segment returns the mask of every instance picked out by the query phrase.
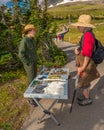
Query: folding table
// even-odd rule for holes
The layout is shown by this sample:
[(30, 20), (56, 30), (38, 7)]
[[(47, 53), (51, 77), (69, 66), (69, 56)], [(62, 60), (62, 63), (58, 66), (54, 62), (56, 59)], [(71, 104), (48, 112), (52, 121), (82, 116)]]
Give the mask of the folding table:
[[(44, 78), (42, 80), (39, 78), (43, 76), (44, 77), (44, 73), (45, 71), (41, 74), (37, 75), (37, 76), (30, 84), (26, 90), (24, 94), (24, 97), (27, 98), (31, 98), (35, 101), (38, 106), (43, 112), (44, 113), (42, 117), (39, 120), (39, 122), (42, 122), (43, 121), (45, 116), (48, 115), (55, 121), (57, 125), (61, 125), (60, 124), (59, 122), (51, 111), (51, 110), (53, 107), (58, 101), (58, 100), (63, 99), (65, 100), (68, 99), (68, 95), (69, 79), (69, 69), (67, 68), (56, 68), (58, 69), (53, 68), (53, 70), (52, 68), (47, 76), (45, 74), (45, 77), (46, 77), (48, 78)], [(49, 81), (54, 82), (64, 82), (63, 90), (63, 94), (59, 92), (56, 93), (58, 94), (49, 93), (41, 92), (37, 92), (36, 89), (36, 85), (34, 85), (34, 82), (38, 81), (36, 82), (40, 81), (39, 80), (43, 82), (47, 82), (46, 83)], [(59, 79), (51, 79), (49, 78), (51, 74), (58, 70), (59, 70), (59, 69), (67, 72), (67, 74), (61, 74), (61, 78)], [(38, 99), (54, 99), (52, 103), (48, 109), (44, 108), (42, 104), (40, 103)], [(54, 87), (53, 88), (54, 90)]]

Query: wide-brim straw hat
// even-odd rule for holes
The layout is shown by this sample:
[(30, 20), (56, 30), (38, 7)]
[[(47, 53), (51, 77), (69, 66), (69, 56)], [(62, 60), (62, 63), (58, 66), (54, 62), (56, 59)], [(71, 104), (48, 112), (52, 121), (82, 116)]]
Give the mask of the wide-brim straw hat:
[(88, 15), (82, 14), (84, 15), (80, 15), (78, 19), (78, 22), (70, 24), (73, 26), (79, 27), (77, 26), (81, 27), (79, 26), (84, 27), (97, 28), (95, 26), (91, 24), (91, 17), (92, 16)]
[(22, 32), (22, 34), (25, 34), (29, 31), (33, 30), (37, 31), (37, 30), (33, 24), (29, 24), (25, 26)]

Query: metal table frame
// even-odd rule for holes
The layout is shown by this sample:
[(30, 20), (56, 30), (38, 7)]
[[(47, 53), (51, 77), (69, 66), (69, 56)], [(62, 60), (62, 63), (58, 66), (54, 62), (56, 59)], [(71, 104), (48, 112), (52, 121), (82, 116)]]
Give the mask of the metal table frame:
[[(61, 100), (66, 99), (68, 99), (68, 90), (69, 86), (68, 88), (69, 84), (69, 80), (70, 76), (69, 78), (70, 75), (68, 75), (66, 81), (65, 80), (66, 83), (63, 97), (62, 95), (54, 95), (46, 94), (48, 95), (44, 94), (38, 94), (34, 93), (36, 94), (33, 93), (34, 87), (31, 87), (33, 82), (33, 80), (27, 89), (26, 90), (24, 94), (24, 97), (28, 98), (32, 98), (36, 103), (40, 109), (44, 113), (42, 117), (40, 118), (38, 123), (39, 123), (43, 122), (46, 115), (50, 116), (55, 122), (57, 125), (60, 125), (60, 122), (59, 122), (51, 111), (51, 110), (53, 107), (58, 101), (58, 100), (63, 99)], [(43, 99), (49, 98), (50, 99), (54, 99), (49, 108), (47, 109), (44, 108), (42, 104), (38, 101), (38, 98)], [(69, 69), (66, 70), (69, 72)]]
[(50, 111), (53, 107), (58, 101), (58, 99), (55, 99), (52, 103), (48, 109), (45, 109), (42, 104), (38, 103), (40, 102), (35, 98), (33, 98), (33, 99), (37, 104), (41, 110), (42, 110), (44, 114), (43, 115), (39, 120), (39, 124), (40, 123), (44, 121), (44, 117), (47, 115), (48, 115), (54, 120), (57, 125), (60, 125), (59, 121), (55, 118), (55, 115)]

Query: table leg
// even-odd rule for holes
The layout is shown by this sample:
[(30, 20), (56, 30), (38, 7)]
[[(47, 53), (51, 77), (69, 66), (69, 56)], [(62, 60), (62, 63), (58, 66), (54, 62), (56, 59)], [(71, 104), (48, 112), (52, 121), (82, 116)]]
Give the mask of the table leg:
[(55, 104), (57, 101), (58, 103), (58, 99), (55, 99), (52, 103), (50, 107), (49, 107), (47, 111), (38, 101), (36, 101), (38, 100), (34, 98), (34, 100), (42, 111), (44, 112), (44, 114), (39, 120), (40, 124), (44, 119), (44, 118), (46, 115), (50, 115), (51, 118), (55, 121), (57, 125), (61, 125), (60, 124), (55, 117), (51, 111), (50, 113), (50, 111)]
[[(53, 101), (51, 105), (48, 109), (48, 111), (50, 111), (54, 105), (59, 101), (57, 99)], [(40, 120), (41, 120), (46, 116), (45, 112), (44, 114), (41, 118)]]
[(68, 77), (68, 96), (70, 99), (70, 86), (69, 86), (70, 74)]

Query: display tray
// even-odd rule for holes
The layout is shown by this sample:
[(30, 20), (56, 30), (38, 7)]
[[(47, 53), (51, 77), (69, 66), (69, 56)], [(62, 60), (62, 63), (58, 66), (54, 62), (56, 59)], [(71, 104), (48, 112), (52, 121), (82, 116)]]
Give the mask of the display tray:
[[(69, 69), (67, 68), (59, 68), (61, 69), (57, 68), (59, 69), (51, 69), (49, 73), (46, 76), (46, 73), (42, 73), (37, 76), (31, 83), (28, 87), (24, 94), (24, 97), (31, 98), (31, 97), (34, 98), (47, 98), (62, 99), (68, 99), (68, 79)], [(53, 74), (57, 75), (57, 78), (52, 77), (52, 75), (55, 75)]]
[(41, 86), (35, 85), (34, 87), (30, 87), (25, 91), (24, 96), (24, 97), (33, 98), (46, 98), (61, 99), (68, 99), (68, 81), (66, 81), (64, 82), (61, 83), (64, 83), (62, 88), (62, 85), (61, 88), (59, 84), (60, 82), (48, 82), (46, 86), (44, 85), (39, 85)]
[(69, 69), (65, 68), (55, 68), (57, 69), (54, 68), (50, 70), (52, 71), (49, 72), (49, 74), (47, 78), (49, 79), (53, 79), (53, 80), (57, 79), (64, 80), (68, 79), (69, 73)]

